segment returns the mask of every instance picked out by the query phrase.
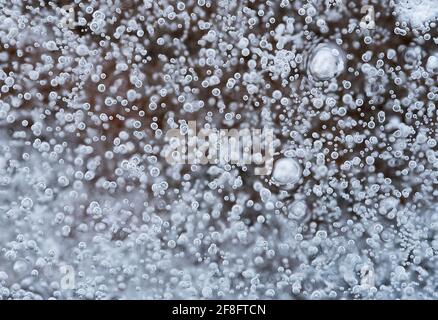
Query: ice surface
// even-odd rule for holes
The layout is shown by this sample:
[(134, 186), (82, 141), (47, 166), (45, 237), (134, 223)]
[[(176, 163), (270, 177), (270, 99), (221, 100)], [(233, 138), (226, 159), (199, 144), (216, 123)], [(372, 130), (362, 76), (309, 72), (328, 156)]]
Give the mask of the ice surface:
[(437, 144), (438, 58), (437, 1), (272, 1), (152, 0), (74, 1), (62, 9), (49, 1), (0, 0), (0, 299), (437, 299), (438, 241), (438, 148)]

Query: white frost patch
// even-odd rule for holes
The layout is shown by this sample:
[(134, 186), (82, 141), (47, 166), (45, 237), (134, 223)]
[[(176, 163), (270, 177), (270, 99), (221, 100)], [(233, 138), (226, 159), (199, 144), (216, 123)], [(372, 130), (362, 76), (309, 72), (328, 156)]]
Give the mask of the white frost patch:
[(428, 23), (432, 21), (437, 19), (438, 15), (438, 2), (435, 0), (398, 0), (395, 4), (395, 11), (401, 21), (407, 22), (414, 28), (422, 28)]

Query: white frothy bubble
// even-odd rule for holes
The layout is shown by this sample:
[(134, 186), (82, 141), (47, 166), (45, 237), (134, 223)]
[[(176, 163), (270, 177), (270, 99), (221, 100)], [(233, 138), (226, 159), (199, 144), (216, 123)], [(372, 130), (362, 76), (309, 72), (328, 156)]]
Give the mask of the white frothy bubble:
[(337, 46), (330, 44), (320, 44), (314, 48), (310, 56), (308, 68), (309, 73), (317, 80), (325, 81), (337, 77), (344, 70), (345, 66), (345, 58), (342, 49)]
[(302, 172), (300, 164), (295, 160), (291, 158), (283, 158), (276, 161), (273, 172), (272, 176), (272, 180), (276, 183), (280, 185), (292, 185), (298, 182), (301, 177)]
[(429, 57), (426, 64), (426, 70), (431, 73), (433, 74), (437, 74), (438, 72), (438, 54), (434, 54)]
[(293, 202), (288, 206), (288, 217), (295, 220), (301, 220), (306, 217), (307, 209), (306, 203), (302, 200), (298, 200)]

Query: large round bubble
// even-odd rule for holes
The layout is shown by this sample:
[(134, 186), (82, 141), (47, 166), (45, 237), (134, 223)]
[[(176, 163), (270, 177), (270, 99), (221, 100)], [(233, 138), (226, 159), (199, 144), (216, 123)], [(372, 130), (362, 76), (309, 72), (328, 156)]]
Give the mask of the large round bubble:
[(332, 79), (336, 77), (342, 73), (345, 67), (345, 57), (342, 49), (335, 45), (331, 44), (320, 44), (312, 50), (308, 63), (308, 70), (311, 76), (316, 80), (323, 81)]

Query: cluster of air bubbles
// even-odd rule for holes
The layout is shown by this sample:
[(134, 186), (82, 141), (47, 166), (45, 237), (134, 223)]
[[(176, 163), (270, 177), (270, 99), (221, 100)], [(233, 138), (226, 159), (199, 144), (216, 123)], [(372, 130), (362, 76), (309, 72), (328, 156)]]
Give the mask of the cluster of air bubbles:
[(438, 8), (436, 0), (353, 1), (257, 0), (250, 1), (194, 0), (34, 1), (0, 0), (0, 299), (348, 299), (437, 298), (438, 202)]

